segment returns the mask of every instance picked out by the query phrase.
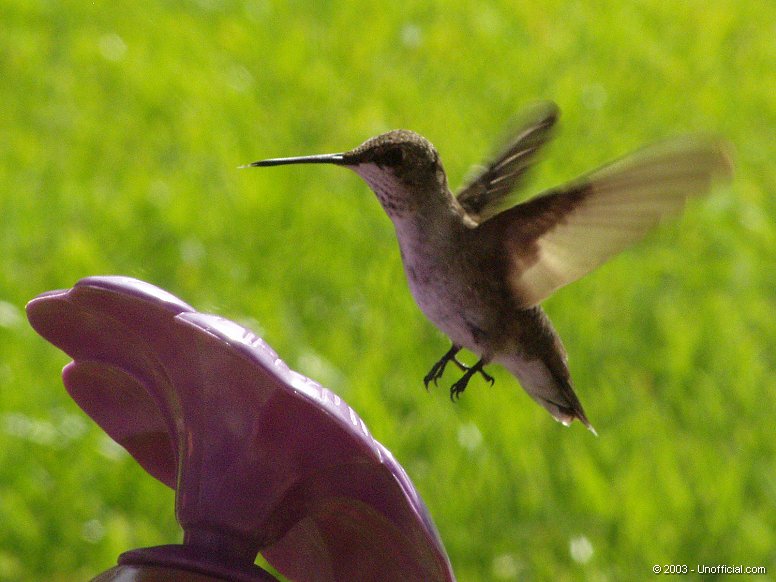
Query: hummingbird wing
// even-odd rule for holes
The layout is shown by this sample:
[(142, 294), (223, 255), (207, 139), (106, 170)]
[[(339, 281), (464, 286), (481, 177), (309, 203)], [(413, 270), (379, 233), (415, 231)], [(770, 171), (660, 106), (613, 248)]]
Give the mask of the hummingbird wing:
[(685, 137), (649, 147), (612, 163), (564, 186), (558, 187), (503, 212), (476, 228), (503, 244), (508, 258), (507, 277), (510, 288), (522, 307), (533, 306), (550, 296), (555, 290), (580, 278), (643, 236), (663, 219), (679, 214), (688, 198), (706, 193), (716, 178), (729, 178), (732, 173), (732, 165), (727, 144), (720, 140), (696, 137)]
[(516, 130), (510, 134), (510, 138), (500, 152), (479, 172), (461, 188), (457, 195), (457, 199), (464, 209), (477, 223), (481, 223), (501, 211), (501, 203), (508, 194), (518, 187), (533, 163), (537, 152), (552, 136), (552, 129), (559, 116), (559, 110), (555, 102), (543, 101), (533, 106), (521, 117)]

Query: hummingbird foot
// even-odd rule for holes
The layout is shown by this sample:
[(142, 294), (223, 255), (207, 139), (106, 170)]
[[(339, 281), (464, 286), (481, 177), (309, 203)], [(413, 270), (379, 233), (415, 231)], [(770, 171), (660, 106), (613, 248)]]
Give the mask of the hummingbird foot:
[(482, 377), (492, 386), (494, 385), (495, 381), (494, 377), (489, 374), (483, 370), (481, 366), (479, 370), (479, 372)]
[(483, 366), (487, 363), (484, 359), (480, 359), (475, 365), (466, 368), (465, 374), (456, 382), (450, 387), (450, 397), (452, 401), (457, 400), (466, 388), (472, 376), (477, 373), (480, 373), (486, 381), (493, 385), (495, 381), (493, 377), (483, 370)]
[(433, 381), (435, 385), (438, 385), (438, 381), (442, 376), (448, 362), (453, 361), (461, 370), (468, 370), (468, 367), (457, 360), (455, 356), (462, 348), (454, 344), (453, 344), (449, 350), (444, 354), (440, 360), (435, 363), (429, 373), (424, 378), (424, 384), (427, 391), (429, 387), (429, 384)]

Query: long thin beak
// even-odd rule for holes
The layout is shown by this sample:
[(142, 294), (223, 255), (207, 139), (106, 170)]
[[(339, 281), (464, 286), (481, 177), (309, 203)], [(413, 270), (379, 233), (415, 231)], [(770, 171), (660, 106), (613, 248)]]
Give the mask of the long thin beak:
[(311, 163), (344, 165), (344, 154), (338, 153), (336, 154), (328, 154), (305, 156), (267, 159), (240, 166), (240, 168), (255, 167), (263, 167), (292, 164), (304, 164)]

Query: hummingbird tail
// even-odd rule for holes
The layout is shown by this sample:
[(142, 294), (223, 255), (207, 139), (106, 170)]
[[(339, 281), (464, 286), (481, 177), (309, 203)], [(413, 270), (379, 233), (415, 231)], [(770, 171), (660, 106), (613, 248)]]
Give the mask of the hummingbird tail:
[(575, 393), (565, 370), (566, 377), (555, 374), (542, 359), (530, 359), (524, 356), (512, 355), (502, 361), (503, 365), (517, 378), (525, 391), (539, 404), (549, 411), (555, 420), (568, 427), (576, 418), (591, 432), (597, 436), (597, 432), (588, 419), (580, 402)]

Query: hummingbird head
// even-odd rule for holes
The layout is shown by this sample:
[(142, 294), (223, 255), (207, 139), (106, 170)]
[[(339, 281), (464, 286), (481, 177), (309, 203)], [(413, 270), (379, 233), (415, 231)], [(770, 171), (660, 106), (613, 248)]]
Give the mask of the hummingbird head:
[(428, 140), (414, 132), (400, 129), (381, 134), (366, 141), (354, 149), (344, 153), (272, 159), (255, 162), (248, 166), (268, 166), (298, 163), (328, 163), (348, 167), (364, 179), (377, 196), (386, 212), (392, 218), (398, 218), (414, 212), (425, 206), (435, 206), (434, 202), (447, 203), (449, 196), (446, 176), (436, 149)]

